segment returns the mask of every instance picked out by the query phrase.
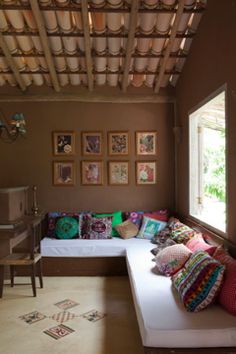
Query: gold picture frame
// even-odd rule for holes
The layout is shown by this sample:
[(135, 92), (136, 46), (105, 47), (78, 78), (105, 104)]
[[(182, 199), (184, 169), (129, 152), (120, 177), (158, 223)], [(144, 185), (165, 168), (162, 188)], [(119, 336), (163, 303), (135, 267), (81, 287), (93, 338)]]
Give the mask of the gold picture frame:
[(73, 161), (53, 161), (53, 185), (56, 186), (74, 186), (75, 184), (75, 162)]
[(129, 132), (127, 131), (110, 131), (112, 132), (108, 132), (108, 151), (110, 156), (125, 156), (129, 154)]
[(156, 161), (136, 161), (136, 181), (137, 185), (153, 185), (157, 183), (156, 168)]
[(103, 174), (104, 176), (103, 167), (103, 161), (98, 161), (92, 160), (94, 161), (81, 161), (81, 184), (84, 185), (103, 185)]
[(86, 131), (88, 132), (83, 132), (81, 133), (82, 153), (83, 156), (98, 156), (102, 155), (103, 145), (103, 136), (102, 132), (98, 131), (96, 132), (92, 132)]
[(124, 186), (129, 184), (129, 161), (109, 161), (108, 164), (108, 177), (109, 185), (117, 185)]
[(53, 147), (53, 154), (56, 156), (70, 156), (75, 154), (75, 132), (71, 131), (54, 131), (53, 133), (52, 131)]
[(136, 154), (139, 155), (146, 155), (144, 156), (151, 155), (156, 155), (157, 151), (157, 132), (155, 131), (137, 131), (136, 134)]

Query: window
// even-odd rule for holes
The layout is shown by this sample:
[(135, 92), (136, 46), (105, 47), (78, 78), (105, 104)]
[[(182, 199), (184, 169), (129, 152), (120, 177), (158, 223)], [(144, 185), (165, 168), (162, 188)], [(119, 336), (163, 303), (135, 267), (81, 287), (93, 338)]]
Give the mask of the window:
[(225, 91), (223, 91), (198, 109), (190, 114), (189, 134), (190, 148), (190, 215), (219, 230), (226, 232), (226, 146), (225, 123)]

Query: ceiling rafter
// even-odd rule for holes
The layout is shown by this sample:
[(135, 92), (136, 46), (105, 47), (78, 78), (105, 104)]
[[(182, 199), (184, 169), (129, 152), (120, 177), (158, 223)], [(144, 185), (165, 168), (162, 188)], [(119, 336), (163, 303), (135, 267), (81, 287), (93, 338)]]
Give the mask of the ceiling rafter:
[(127, 91), (129, 73), (131, 60), (132, 58), (132, 54), (134, 49), (135, 33), (137, 21), (139, 2), (139, 0), (133, 0), (132, 2), (130, 14), (129, 25), (129, 32), (126, 47), (126, 56), (124, 64), (124, 71), (122, 83), (122, 87), (123, 93)]
[(1, 32), (0, 35), (0, 45), (4, 54), (6, 60), (14, 75), (15, 78), (22, 91), (24, 91), (26, 90), (26, 86), (20, 74), (20, 72), (17, 66), (14, 61), (13, 57), (12, 57), (4, 38)]
[(41, 42), (45, 56), (45, 57), (49, 70), (53, 86), (56, 92), (60, 92), (60, 86), (57, 75), (54, 65), (53, 59), (52, 57), (46, 30), (45, 27), (43, 17), (41, 11), (39, 7), (38, 1), (33, 0), (29, 0), (34, 17), (37, 25)]
[(161, 84), (166, 68), (167, 62), (170, 56), (171, 50), (172, 50), (178, 29), (178, 28), (184, 9), (185, 0), (179, 0), (178, 7), (176, 14), (175, 20), (171, 30), (171, 33), (169, 41), (167, 47), (165, 51), (164, 58), (161, 64), (161, 67), (158, 75), (155, 81), (155, 85), (154, 92), (158, 94), (161, 86)]
[(92, 67), (92, 58), (91, 53), (90, 34), (90, 30), (88, 15), (88, 1), (86, 0), (81, 0), (82, 19), (84, 35), (85, 53), (85, 58), (87, 70), (88, 87), (90, 91), (92, 91), (94, 86), (93, 80)]

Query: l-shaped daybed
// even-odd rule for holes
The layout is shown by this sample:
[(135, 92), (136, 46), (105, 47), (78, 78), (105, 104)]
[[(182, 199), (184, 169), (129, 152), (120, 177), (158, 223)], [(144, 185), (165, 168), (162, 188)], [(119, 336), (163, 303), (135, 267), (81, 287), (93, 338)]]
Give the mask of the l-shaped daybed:
[[(125, 260), (131, 286), (134, 303), (143, 345), (146, 353), (153, 354), (175, 353), (188, 354), (198, 353), (217, 354), (236, 354), (236, 317), (227, 312), (219, 305), (215, 304), (202, 311), (195, 313), (187, 312), (174, 289), (170, 278), (157, 274), (152, 253), (153, 244), (148, 240), (134, 238), (125, 240), (117, 238), (106, 240), (86, 240), (82, 239), (66, 240), (51, 239), (46, 237), (41, 242), (41, 250), (45, 263), (52, 261), (60, 267), (60, 261), (68, 260), (75, 269), (80, 264), (76, 261), (86, 260), (87, 264), (91, 260), (109, 260), (113, 262)], [(60, 269), (52, 275), (61, 274)], [(76, 275), (75, 271), (70, 275)], [(122, 268), (120, 263), (117, 267)]]

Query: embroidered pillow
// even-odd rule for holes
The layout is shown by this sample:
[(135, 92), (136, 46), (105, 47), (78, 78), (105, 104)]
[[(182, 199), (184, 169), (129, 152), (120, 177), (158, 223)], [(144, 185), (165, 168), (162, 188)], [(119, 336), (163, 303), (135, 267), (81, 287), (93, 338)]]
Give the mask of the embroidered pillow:
[(167, 226), (162, 230), (160, 231), (156, 234), (154, 236), (151, 241), (152, 243), (157, 244), (163, 243), (168, 239), (170, 238), (170, 230), (168, 226)]
[(91, 217), (91, 213), (89, 212), (81, 212), (80, 215), (80, 227), (79, 234), (80, 238), (85, 239), (89, 239), (89, 232), (88, 228), (89, 226), (89, 221)]
[(144, 211), (133, 211), (131, 212), (126, 212), (125, 215), (125, 219), (129, 220), (133, 223), (140, 229), (142, 222)]
[(204, 241), (202, 234), (197, 234), (187, 242), (186, 245), (192, 252), (198, 251), (200, 250), (205, 251), (210, 255), (212, 256), (215, 251), (217, 247), (209, 244)]
[(229, 255), (225, 250), (220, 247), (219, 247), (214, 254), (214, 258), (223, 264), (226, 268), (224, 281), (220, 290), (219, 297), (218, 295), (218, 300), (223, 307), (232, 314), (236, 316), (236, 260)]
[(138, 234), (139, 230), (137, 226), (129, 220), (127, 220), (122, 223), (116, 226), (116, 229), (119, 235), (124, 239), (126, 239), (134, 237)]
[(105, 214), (95, 214), (92, 216), (100, 218), (105, 217), (112, 217), (112, 236), (115, 237), (119, 236), (119, 234), (116, 229), (116, 226), (122, 223), (122, 213), (121, 211), (117, 211), (117, 212)]
[(184, 305), (188, 311), (195, 312), (202, 310), (214, 302), (222, 283), (225, 267), (216, 260), (203, 251), (197, 251), (191, 255), (189, 259), (185, 264), (186, 265), (172, 277), (173, 283), (179, 294)]
[(161, 274), (168, 276), (175, 274), (179, 269), (181, 269), (189, 258), (192, 253), (185, 245), (181, 244), (174, 244), (176, 245), (169, 246), (162, 250), (157, 254), (155, 259), (157, 268)]
[(167, 223), (159, 220), (157, 220), (144, 216), (141, 228), (137, 236), (135, 237), (140, 238), (142, 238), (151, 240), (156, 233), (161, 230), (164, 229)]
[(78, 235), (78, 226), (79, 224), (75, 217), (63, 216), (65, 217), (61, 217), (56, 221), (55, 232), (57, 238), (62, 239), (71, 239)]
[(88, 221), (88, 232), (87, 237), (83, 237), (83, 238), (94, 239), (110, 239), (113, 237), (111, 236), (112, 230), (112, 217), (106, 217), (100, 218), (94, 217), (90, 217)]
[[(78, 224), (79, 226), (80, 213), (78, 212), (49, 212), (47, 215), (48, 224), (46, 236), (52, 238), (57, 238), (55, 230), (56, 226), (56, 223), (60, 217), (68, 216), (69, 217), (73, 217), (77, 219), (78, 220)], [(79, 228), (78, 231), (77, 236), (79, 236)]]
[(174, 245), (176, 245), (176, 241), (175, 243), (171, 238), (167, 238), (162, 242), (160, 242), (160, 243), (156, 245), (156, 247), (151, 250), (151, 253), (156, 256), (159, 252), (167, 247)]
[(168, 225), (170, 229), (170, 235), (173, 240), (178, 243), (182, 243), (186, 244), (191, 238), (197, 234), (197, 232), (193, 230), (193, 229), (182, 223), (177, 219), (173, 218), (171, 218), (171, 219), (168, 223)]

